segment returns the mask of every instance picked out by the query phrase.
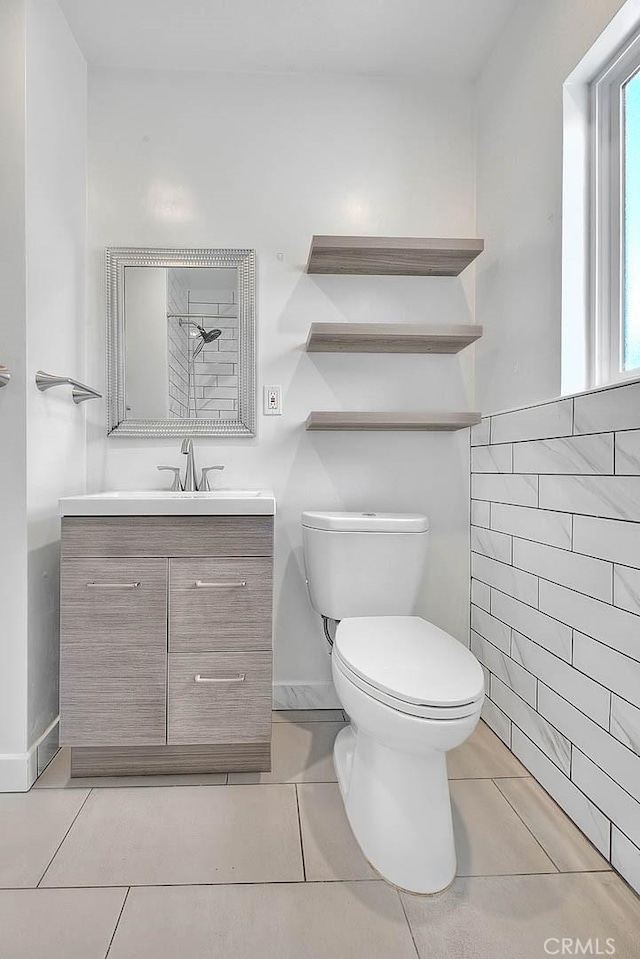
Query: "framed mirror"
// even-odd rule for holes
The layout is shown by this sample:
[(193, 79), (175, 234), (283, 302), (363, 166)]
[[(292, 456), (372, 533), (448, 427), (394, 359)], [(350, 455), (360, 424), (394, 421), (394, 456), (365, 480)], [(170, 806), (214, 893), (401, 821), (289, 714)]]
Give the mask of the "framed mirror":
[(184, 250), (110, 248), (106, 249), (107, 345), (107, 434), (140, 437), (203, 436), (250, 437), (255, 435), (256, 400), (255, 341), (255, 251), (247, 249), (202, 249)]

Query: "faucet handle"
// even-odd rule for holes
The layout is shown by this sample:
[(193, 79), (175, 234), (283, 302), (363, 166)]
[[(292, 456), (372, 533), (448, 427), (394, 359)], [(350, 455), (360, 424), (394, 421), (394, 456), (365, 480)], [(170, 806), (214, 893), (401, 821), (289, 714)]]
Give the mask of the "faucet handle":
[(199, 491), (210, 491), (211, 489), (209, 482), (208, 473), (213, 470), (223, 471), (225, 467), (220, 465), (212, 466), (206, 467), (202, 469), (201, 479), (199, 487)]
[(158, 471), (170, 471), (174, 473), (174, 476), (170, 491), (182, 491), (183, 489), (181, 480), (180, 475), (181, 470), (180, 467), (164, 466), (157, 466)]

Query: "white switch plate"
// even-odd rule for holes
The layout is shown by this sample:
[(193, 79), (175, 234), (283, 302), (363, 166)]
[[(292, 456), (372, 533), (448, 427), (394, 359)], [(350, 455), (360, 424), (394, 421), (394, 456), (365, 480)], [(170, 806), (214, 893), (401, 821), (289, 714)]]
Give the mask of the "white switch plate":
[(276, 386), (264, 386), (263, 391), (263, 411), (264, 415), (282, 415), (282, 387), (278, 385)]

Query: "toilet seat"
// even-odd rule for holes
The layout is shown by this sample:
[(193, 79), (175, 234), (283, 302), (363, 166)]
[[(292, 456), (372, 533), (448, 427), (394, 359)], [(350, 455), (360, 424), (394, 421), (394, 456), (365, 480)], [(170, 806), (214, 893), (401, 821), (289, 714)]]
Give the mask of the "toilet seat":
[(484, 676), (478, 661), (468, 649), (434, 624), (415, 616), (350, 617), (339, 624), (333, 650), (334, 664), (346, 678), (368, 695), (405, 714), (432, 719), (449, 720), (470, 716), (478, 711), (484, 698)]

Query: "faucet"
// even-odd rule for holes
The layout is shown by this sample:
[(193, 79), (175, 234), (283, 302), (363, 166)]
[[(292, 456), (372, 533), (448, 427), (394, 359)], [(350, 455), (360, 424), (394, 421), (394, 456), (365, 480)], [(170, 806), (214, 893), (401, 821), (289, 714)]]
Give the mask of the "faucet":
[(183, 490), (187, 492), (194, 492), (198, 490), (198, 484), (196, 478), (196, 469), (193, 442), (191, 437), (185, 437), (182, 443), (181, 450), (182, 454), (187, 455), (187, 461), (185, 477), (183, 484)]
[(171, 491), (176, 492), (183, 491), (187, 492), (210, 491), (209, 479), (208, 475), (211, 470), (223, 470), (224, 466), (219, 465), (202, 468), (200, 481), (198, 483), (193, 442), (192, 437), (185, 437), (182, 443), (181, 453), (187, 456), (187, 460), (184, 481), (180, 480), (180, 467), (158, 466), (158, 470), (171, 471), (174, 475)]

